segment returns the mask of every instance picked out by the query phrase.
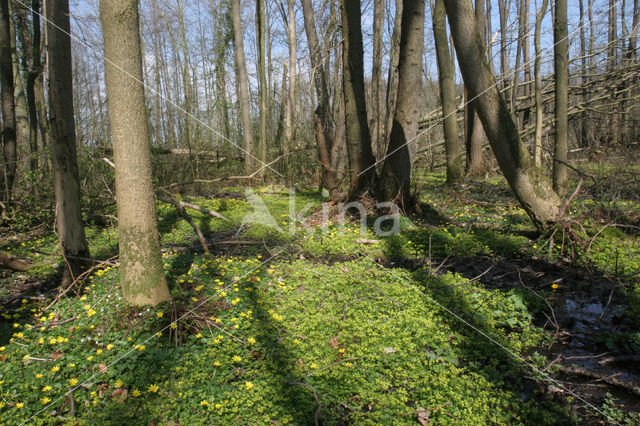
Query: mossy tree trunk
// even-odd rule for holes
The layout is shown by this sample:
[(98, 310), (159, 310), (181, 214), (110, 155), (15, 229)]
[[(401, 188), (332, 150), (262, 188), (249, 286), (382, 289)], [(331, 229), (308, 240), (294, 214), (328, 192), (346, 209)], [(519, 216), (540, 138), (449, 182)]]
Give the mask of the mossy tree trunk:
[(150, 159), (150, 140), (145, 106), (139, 26), (138, 0), (100, 0), (100, 17), (103, 29), (106, 85), (114, 154), (116, 193), (119, 230), (120, 268), (123, 295), (126, 301), (136, 305), (157, 304), (171, 299), (164, 273), (160, 250)]
[(10, 17), (8, 0), (0, 0), (0, 93), (2, 113), (2, 143), (4, 155), (2, 174), (0, 181), (3, 184), (1, 190), (4, 195), (0, 198), (6, 201), (11, 200), (11, 193), (17, 165), (16, 126), (14, 91), (14, 80), (11, 49)]
[(70, 30), (69, 9), (69, 0), (46, 0), (45, 4), (47, 32), (48, 36), (47, 55), (49, 118), (51, 133), (51, 147), (56, 207), (56, 226), (65, 262), (62, 284), (69, 283), (80, 273), (89, 255), (89, 251), (82, 220), (80, 186), (77, 159), (77, 151), (73, 101), (71, 40), (67, 34)]
[(444, 0), (456, 51), (465, 85), (472, 97), (477, 97), (478, 113), (501, 170), (519, 202), (538, 229), (544, 230), (557, 221), (561, 206), (561, 200), (552, 188), (550, 183), (536, 166), (519, 136), (518, 130), (500, 93), (484, 51), (471, 1)]

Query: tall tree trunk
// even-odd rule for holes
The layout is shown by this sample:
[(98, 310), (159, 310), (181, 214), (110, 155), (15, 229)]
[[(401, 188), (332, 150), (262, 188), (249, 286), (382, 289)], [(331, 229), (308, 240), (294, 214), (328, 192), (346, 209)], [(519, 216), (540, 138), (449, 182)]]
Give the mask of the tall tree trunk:
[(349, 163), (350, 185), (349, 199), (357, 199), (372, 187), (376, 175), (375, 164), (375, 159), (372, 153), (370, 131), (368, 125), (364, 81), (363, 50), (360, 3), (348, 0), (340, 0), (342, 28), (342, 38), (343, 86), (345, 115), (345, 133)]
[(7, 201), (11, 199), (11, 194), (17, 166), (16, 125), (14, 94), (14, 81), (11, 48), (10, 16), (9, 9), (8, 0), (0, 0), (0, 95), (2, 106), (2, 142), (4, 157), (3, 176), (0, 177), (2, 184), (2, 200)]
[[(508, 40), (507, 35), (508, 8), (504, 0), (498, 0), (500, 27), (500, 71), (502, 82), (501, 88), (505, 88), (509, 85), (508, 72), (507, 49), (507, 44)], [(509, 98), (508, 94), (504, 95)]]
[(462, 178), (463, 167), (461, 158), (456, 113), (456, 99), (454, 75), (454, 66), (449, 47), (446, 25), (446, 11), (442, 0), (435, 0), (432, 10), (432, 20), (439, 76), (439, 85), (443, 116), (443, 129), (445, 141), (446, 168), (446, 184), (453, 186), (459, 184)]
[(565, 164), (568, 159), (568, 40), (567, 17), (567, 4), (566, 0), (556, 0), (555, 5), (554, 38), (554, 68), (555, 90), (555, 126), (553, 179), (554, 189), (561, 197), (566, 191), (566, 187), (568, 170)]
[(390, 55), (387, 80), (385, 114), (384, 130), (383, 139), (381, 143), (382, 153), (386, 148), (388, 142), (393, 121), (393, 115), (397, 98), (398, 80), (398, 66), (400, 45), (401, 27), (401, 19), (404, 0), (395, 0), (395, 13), (393, 25), (393, 31), (391, 39)]
[[(585, 21), (584, 10), (584, 0), (579, 0), (579, 25), (581, 68), (581, 77), (580, 79), (582, 88), (581, 91), (581, 103), (586, 106), (587, 96), (587, 54), (585, 30), (584, 25)], [(586, 108), (581, 112), (580, 119), (580, 138), (579, 145), (583, 147), (588, 147), (588, 133), (587, 129), (588, 121), (588, 115)]]
[[(259, 84), (259, 125), (258, 152), (259, 160), (264, 164), (266, 163), (267, 153), (267, 95), (266, 67), (265, 48), (265, 28), (266, 24), (265, 5), (265, 0), (256, 0), (256, 35), (258, 60), (257, 69)], [(263, 168), (259, 174), (260, 177), (264, 178), (267, 168)]]
[(535, 50), (535, 62), (534, 66), (535, 82), (535, 125), (534, 148), (534, 161), (536, 166), (540, 167), (542, 164), (542, 138), (544, 113), (542, 95), (542, 80), (541, 67), (542, 57), (540, 41), (541, 35), (541, 29), (542, 21), (546, 13), (548, 4), (548, 0), (543, 0), (540, 9), (536, 16), (534, 40)]
[(331, 153), (333, 145), (333, 132), (329, 99), (329, 93), (327, 87), (327, 79), (323, 63), (322, 52), (319, 45), (316, 32), (314, 15), (311, 0), (302, 0), (303, 11), (305, 30), (309, 46), (311, 65), (314, 71), (314, 85), (318, 102), (317, 106), (314, 113), (314, 125), (318, 152), (318, 156), (322, 169), (322, 177), (321, 186), (327, 188), (332, 198), (337, 197), (337, 184), (336, 173), (332, 167), (331, 158)]
[(54, 188), (56, 203), (56, 226), (65, 263), (62, 284), (68, 284), (78, 276), (89, 257), (89, 251), (82, 219), (80, 185), (78, 169), (73, 99), (71, 41), (68, 35), (70, 31), (69, 6), (68, 0), (45, 0), (45, 6), (47, 22), (47, 49), (48, 93), (50, 116), (51, 140), (51, 149), (53, 161)]
[(410, 143), (415, 144), (415, 138), (418, 133), (418, 122), (420, 111), (420, 96), (422, 84), (422, 67), (424, 39), (425, 0), (415, 0), (404, 4), (402, 15), (399, 62), (398, 66), (398, 95), (389, 144), (387, 150), (385, 160), (377, 187), (377, 199), (385, 201), (392, 201), (399, 200), (400, 204), (405, 212), (410, 212), (413, 208), (410, 191), (411, 171), (412, 165)]
[[(485, 169), (485, 163), (483, 155), (483, 145), (486, 138), (480, 121), (477, 112), (477, 104), (473, 98), (466, 93), (466, 99), (470, 99), (467, 103), (465, 109), (465, 136), (466, 158), (466, 173), (471, 176), (476, 176), (483, 173)], [(484, 50), (486, 47), (486, 41), (484, 35), (486, 30), (485, 26), (484, 11), (484, 0), (476, 0), (475, 5), (475, 14), (478, 27), (478, 31), (481, 37), (480, 41)]]
[(246, 176), (252, 173), (254, 160), (252, 153), (253, 141), (253, 133), (251, 121), (248, 86), (248, 81), (244, 48), (243, 34), (241, 24), (241, 17), (240, 0), (231, 0), (232, 17), (234, 48), (234, 54), (236, 73), (236, 83), (238, 90), (238, 100), (240, 108), (242, 127), (244, 158), (244, 167)]
[(295, 99), (296, 77), (296, 55), (297, 44), (295, 18), (294, 6), (295, 0), (287, 0), (288, 10), (288, 17), (287, 28), (289, 47), (289, 79), (287, 103), (286, 113), (285, 134), (283, 149), (283, 153), (285, 156), (283, 160), (284, 170), (287, 171), (288, 157), (289, 151), (293, 144), (294, 130)]
[(561, 201), (547, 180), (535, 166), (526, 148), (520, 139), (517, 128), (500, 93), (480, 41), (479, 29), (476, 24), (474, 12), (470, 2), (454, 0), (444, 0), (462, 75), (471, 96), (478, 96), (478, 113), (494, 153), (507, 181), (521, 205), (539, 229), (545, 229), (557, 221), (560, 210)]
[(23, 77), (26, 73), (28, 69), (28, 61), (26, 57), (26, 53), (23, 45), (19, 46), (16, 42), (17, 37), (16, 30), (20, 25), (22, 11), (20, 8), (10, 4), (10, 30), (12, 59), (14, 80), (14, 95), (16, 123), (17, 157), (22, 169), (26, 170), (29, 165), (29, 115), (24, 82)]
[(105, 76), (114, 152), (116, 195), (118, 214), (120, 265), (120, 272), (123, 295), (126, 301), (135, 305), (158, 304), (171, 299), (164, 274), (160, 250), (151, 168), (149, 132), (145, 104), (144, 88), (142, 84), (142, 64), (139, 28), (138, 0), (100, 0), (100, 18), (102, 23), (104, 43), (104, 56), (110, 60), (105, 62)]
[(381, 135), (381, 126), (382, 122), (380, 89), (381, 85), (382, 57), (382, 38), (384, 18), (384, 0), (374, 0), (373, 42), (372, 74), (371, 81), (371, 116), (370, 125), (372, 136), (372, 145), (375, 157), (378, 158), (383, 155), (384, 146), (380, 143)]

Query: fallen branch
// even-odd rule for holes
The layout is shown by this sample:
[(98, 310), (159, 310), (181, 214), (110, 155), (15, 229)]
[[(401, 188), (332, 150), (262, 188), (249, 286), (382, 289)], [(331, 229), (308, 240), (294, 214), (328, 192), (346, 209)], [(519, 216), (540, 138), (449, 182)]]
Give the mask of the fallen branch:
[(575, 365), (568, 366), (564, 365), (559, 365), (560, 371), (566, 374), (571, 374), (578, 375), (602, 381), (610, 385), (618, 387), (623, 389), (640, 397), (640, 386), (620, 380), (613, 375), (609, 375), (599, 372), (592, 371)]
[(196, 223), (186, 211), (184, 207), (181, 202), (172, 196), (167, 192), (171, 196), (165, 197), (161, 195), (156, 195), (156, 198), (161, 201), (174, 205), (180, 216), (184, 218), (190, 225), (196, 233), (203, 249), (206, 254), (210, 254), (207, 242), (202, 232)]
[(11, 269), (15, 271), (21, 272), (25, 272), (32, 268), (32, 265), (27, 262), (23, 260), (18, 259), (11, 255), (0, 253), (0, 267), (3, 267)]

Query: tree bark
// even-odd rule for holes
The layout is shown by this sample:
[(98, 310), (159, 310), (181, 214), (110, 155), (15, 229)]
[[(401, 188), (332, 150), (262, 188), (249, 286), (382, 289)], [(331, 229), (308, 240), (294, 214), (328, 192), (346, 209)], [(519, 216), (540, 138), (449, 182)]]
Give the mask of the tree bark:
[(456, 114), (456, 99), (454, 75), (454, 66), (449, 47), (446, 25), (446, 11), (442, 0), (435, 0), (432, 12), (432, 20), (439, 76), (439, 85), (443, 116), (443, 129), (445, 141), (446, 168), (446, 185), (455, 186), (461, 182), (463, 169), (461, 156)]
[(562, 202), (545, 177), (538, 171), (520, 138), (515, 124), (499, 91), (484, 52), (471, 3), (466, 1), (444, 0), (462, 75), (471, 96), (478, 96), (478, 113), (494, 153), (507, 181), (521, 205), (539, 229), (544, 230), (557, 221)]
[[(266, 29), (265, 0), (256, 0), (256, 35), (258, 60), (257, 69), (259, 84), (259, 109), (260, 115), (259, 122), (258, 155), (262, 164), (266, 164), (267, 150), (267, 92), (266, 69), (265, 44)], [(266, 172), (266, 168), (262, 168), (258, 176), (264, 178)]]
[(231, 0), (232, 17), (234, 48), (234, 55), (236, 71), (236, 84), (238, 88), (238, 100), (240, 108), (242, 127), (244, 158), (244, 168), (247, 175), (252, 172), (254, 163), (252, 154), (253, 138), (249, 100), (248, 83), (244, 46), (243, 35), (241, 23), (241, 17), (240, 0)]
[(566, 191), (566, 187), (568, 172), (566, 165), (568, 158), (568, 65), (568, 40), (567, 17), (567, 4), (566, 0), (556, 0), (555, 4), (554, 27), (554, 68), (555, 90), (555, 127), (554, 150), (553, 177), (553, 188), (561, 197)]
[(321, 185), (328, 190), (332, 198), (337, 197), (337, 184), (336, 173), (332, 167), (331, 158), (331, 153), (334, 143), (333, 139), (334, 137), (332, 124), (326, 73), (323, 65), (322, 54), (318, 41), (315, 25), (315, 20), (311, 0), (302, 0), (303, 11), (305, 30), (309, 46), (311, 66), (314, 71), (314, 85), (318, 102), (314, 115), (314, 124), (316, 139), (318, 150), (318, 156), (322, 169), (322, 178)]
[(376, 174), (375, 165), (375, 159), (372, 153), (370, 131), (368, 125), (364, 81), (363, 50), (360, 3), (348, 0), (340, 0), (342, 28), (342, 37), (343, 87), (345, 115), (345, 132), (349, 164), (350, 184), (349, 199), (356, 199), (373, 187)]
[(419, 105), (422, 83), (422, 61), (424, 41), (425, 0), (416, 0), (404, 4), (402, 12), (400, 47), (398, 69), (398, 96), (389, 143), (377, 188), (377, 199), (383, 201), (398, 201), (405, 212), (410, 212), (413, 208), (410, 191), (411, 171), (412, 166), (410, 144), (415, 144), (415, 138), (418, 133)]
[(0, 177), (2, 184), (2, 200), (7, 201), (11, 200), (11, 194), (17, 166), (16, 125), (14, 93), (14, 80), (11, 50), (10, 17), (8, 0), (0, 0), (0, 95), (2, 106), (2, 142), (4, 157), (3, 176)]
[(542, 143), (543, 121), (544, 116), (542, 96), (542, 83), (541, 64), (542, 60), (540, 40), (541, 36), (541, 29), (542, 21), (546, 13), (548, 5), (548, 0), (543, 0), (540, 9), (536, 16), (534, 40), (535, 52), (534, 74), (535, 82), (535, 125), (534, 148), (534, 162), (537, 167), (542, 166)]
[(100, 0), (100, 18), (102, 23), (104, 42), (105, 67), (106, 84), (114, 152), (116, 195), (118, 215), (121, 282), (124, 299), (134, 305), (157, 304), (171, 299), (164, 274), (160, 250), (151, 168), (150, 144), (145, 104), (144, 88), (142, 84), (142, 64), (139, 28), (138, 0)]
[(384, 146), (380, 143), (382, 118), (380, 90), (381, 84), (382, 56), (382, 37), (384, 17), (384, 0), (374, 0), (373, 42), (372, 74), (371, 81), (371, 115), (370, 126), (372, 134), (372, 146), (376, 158), (380, 157), (384, 151)]
[(51, 147), (56, 207), (56, 223), (58, 236), (65, 261), (65, 266), (62, 282), (63, 286), (73, 281), (83, 269), (85, 263), (77, 258), (90, 258), (82, 217), (80, 184), (77, 161), (77, 152), (73, 100), (71, 40), (67, 33), (70, 33), (69, 4), (68, 0), (45, 0), (45, 6), (47, 22), (48, 94), (50, 115), (49, 119), (51, 132)]
[(294, 6), (295, 0), (287, 0), (288, 14), (287, 30), (289, 47), (289, 78), (287, 102), (285, 130), (285, 136), (283, 146), (283, 162), (284, 170), (288, 173), (288, 156), (290, 148), (293, 146), (294, 128), (295, 99), (296, 79), (296, 56), (297, 44), (295, 18)]

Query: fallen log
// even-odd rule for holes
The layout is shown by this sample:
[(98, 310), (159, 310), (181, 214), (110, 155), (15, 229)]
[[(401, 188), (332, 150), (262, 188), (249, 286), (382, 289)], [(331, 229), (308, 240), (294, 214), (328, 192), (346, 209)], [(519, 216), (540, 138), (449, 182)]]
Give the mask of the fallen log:
[(606, 373), (592, 371), (576, 365), (571, 365), (569, 366), (560, 364), (559, 366), (561, 371), (566, 374), (578, 375), (602, 381), (608, 384), (625, 390), (638, 396), (640, 396), (640, 387), (632, 383), (626, 382), (619, 379), (614, 375), (604, 374)]
[(16, 271), (21, 272), (25, 272), (32, 268), (32, 265), (27, 262), (23, 260), (18, 259), (11, 255), (0, 253), (0, 266)]

